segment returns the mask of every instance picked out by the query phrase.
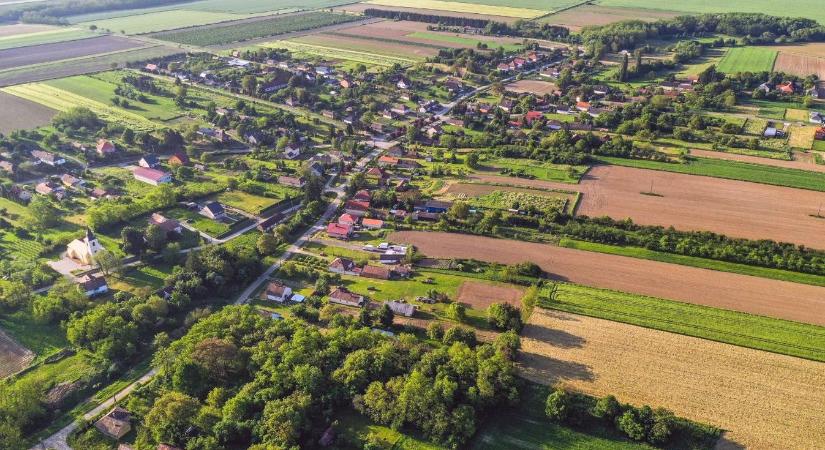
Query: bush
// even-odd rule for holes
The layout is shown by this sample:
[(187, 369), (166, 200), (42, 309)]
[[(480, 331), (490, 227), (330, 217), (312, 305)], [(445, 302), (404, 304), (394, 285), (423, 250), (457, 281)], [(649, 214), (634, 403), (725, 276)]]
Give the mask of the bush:
[(520, 332), (523, 326), (520, 310), (509, 303), (494, 303), (487, 309), (487, 319), (489, 324), (495, 329), (505, 331), (510, 330)]
[(562, 389), (557, 389), (547, 396), (545, 407), (545, 413), (550, 420), (557, 423), (562, 423), (568, 419), (570, 411), (571, 401), (571, 397), (569, 393)]
[(462, 322), (466, 320), (466, 309), (464, 305), (459, 303), (452, 303), (445, 308), (445, 313), (449, 318), (457, 321)]
[(605, 419), (612, 422), (622, 411), (621, 406), (615, 397), (611, 395), (599, 399), (596, 403), (593, 409), (593, 415), (596, 417)]

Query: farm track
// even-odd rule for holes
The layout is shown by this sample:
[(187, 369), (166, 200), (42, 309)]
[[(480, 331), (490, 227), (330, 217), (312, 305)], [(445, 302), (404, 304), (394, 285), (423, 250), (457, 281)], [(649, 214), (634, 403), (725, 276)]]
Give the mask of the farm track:
[(620, 401), (638, 404), (661, 405), (684, 417), (718, 426), (728, 431), (721, 445), (737, 445), (763, 449), (816, 448), (810, 444), (825, 441), (825, 429), (821, 425), (825, 417), (825, 410), (820, 406), (825, 400), (825, 364), (816, 362), (583, 316), (536, 309), (522, 334), (522, 373), (530, 380), (549, 385), (560, 383), (565, 387), (598, 396), (615, 394)]
[(390, 241), (415, 245), (421, 253), (429, 257), (471, 259), (507, 264), (512, 264), (530, 261), (539, 265), (554, 279), (589, 286), (713, 307), (811, 324), (825, 326), (825, 288), (788, 282), (613, 255), (563, 248), (550, 245), (458, 234), (430, 232), (396, 232), (387, 237)]

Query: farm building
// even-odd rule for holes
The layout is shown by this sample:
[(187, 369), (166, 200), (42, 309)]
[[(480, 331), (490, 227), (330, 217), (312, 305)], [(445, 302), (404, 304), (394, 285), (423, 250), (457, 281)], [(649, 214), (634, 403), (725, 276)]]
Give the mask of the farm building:
[(220, 203), (215, 201), (212, 201), (207, 203), (200, 209), (199, 213), (204, 216), (214, 220), (223, 220), (226, 216), (226, 212), (224, 207)]
[(117, 440), (121, 439), (124, 436), (131, 430), (131, 416), (128, 411), (120, 407), (115, 407), (108, 413), (101, 418), (95, 423), (95, 427), (102, 433), (108, 437)]
[(69, 243), (67, 247), (67, 257), (78, 261), (85, 265), (90, 265), (94, 264), (94, 259), (97, 254), (104, 249), (94, 234), (90, 229), (87, 229), (85, 236), (81, 239), (77, 239)]
[(385, 280), (389, 280), (391, 276), (391, 272), (389, 268), (367, 265), (361, 269), (360, 275), (365, 278), (369, 278)]
[(268, 300), (282, 303), (290, 299), (292, 295), (292, 289), (280, 282), (276, 281), (271, 281), (262, 294), (262, 298)]
[(379, 229), (383, 228), (384, 223), (382, 220), (378, 219), (364, 218), (362, 221), (362, 226), (367, 229)]
[(388, 301), (383, 304), (388, 306), (391, 311), (395, 314), (401, 315), (405, 317), (411, 317), (415, 314), (416, 306), (412, 304), (404, 302), (398, 301)]
[(145, 155), (139, 160), (138, 165), (141, 167), (153, 169), (160, 165), (160, 161), (156, 155), (149, 154)]
[(165, 172), (159, 170), (142, 167), (138, 167), (133, 170), (133, 175), (136, 180), (152, 185), (157, 186), (161, 184), (168, 183), (172, 181), (171, 175)]
[(351, 292), (344, 287), (338, 287), (329, 294), (330, 302), (343, 305), (357, 307), (363, 306), (365, 300), (363, 296)]
[(340, 274), (357, 276), (360, 275), (361, 271), (353, 261), (349, 259), (338, 257), (328, 266), (328, 270), (331, 272)]
[(101, 156), (105, 156), (116, 153), (116, 148), (114, 144), (110, 141), (105, 139), (100, 139), (97, 143), (96, 149), (97, 153)]

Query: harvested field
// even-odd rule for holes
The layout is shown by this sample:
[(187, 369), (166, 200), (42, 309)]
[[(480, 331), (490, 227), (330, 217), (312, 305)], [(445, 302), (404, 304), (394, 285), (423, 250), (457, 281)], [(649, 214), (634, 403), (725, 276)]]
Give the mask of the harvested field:
[[(344, 11), (354, 13), (362, 14), (365, 10), (370, 8), (394, 11), (427, 14), (431, 14), (432, 10), (417, 8), (412, 8), (389, 6), (378, 6), (365, 3), (354, 3), (346, 5), (340, 6), (333, 9), (335, 11)], [(458, 17), (499, 22), (511, 23), (520, 19), (513, 17), (509, 17), (494, 15), (471, 13), (462, 13), (446, 11), (439, 11), (437, 15), (449, 17)]]
[(4, 92), (0, 92), (0, 133), (7, 134), (15, 130), (22, 129), (30, 129), (49, 124), (53, 116), (57, 114), (56, 110), (47, 107), (39, 104)]
[(825, 410), (821, 406), (825, 399), (825, 364), (695, 338), (582, 316), (536, 309), (522, 334), (522, 372), (529, 380), (548, 385), (557, 384), (595, 396), (614, 395), (622, 402), (666, 407), (678, 415), (728, 430), (724, 438), (740, 448), (812, 448), (811, 443), (825, 442)]
[(825, 326), (825, 288), (654, 261), (557, 247), (550, 245), (458, 234), (427, 232), (395, 232), (388, 237), (390, 241), (415, 245), (424, 255), (434, 258), (474, 259), (503, 264), (513, 264), (530, 261), (539, 265), (555, 279), (588, 286), (644, 295), (806, 323)]
[(526, 19), (530, 19), (544, 15), (551, 11), (543, 10), (494, 5), (486, 5), (451, 1), (433, 0), (372, 0), (364, 2), (378, 8), (386, 6), (393, 7), (419, 8), (429, 10), (431, 14), (435, 11), (447, 11), (461, 13), (475, 13), (489, 15), (495, 15)]
[[(647, 225), (673, 226), (677, 229), (711, 231), (733, 237), (752, 239), (770, 239), (804, 245), (812, 248), (825, 249), (825, 233), (814, 231), (823, 229), (822, 220), (811, 217), (825, 200), (825, 193), (763, 184), (618, 166), (596, 166), (588, 172), (578, 186), (560, 183), (542, 182), (543, 187), (578, 191), (584, 193), (576, 214), (594, 217), (609, 216), (615, 219), (631, 218), (637, 223)], [(508, 178), (511, 184), (522, 184), (520, 179)], [(643, 195), (652, 189), (656, 195)]]
[(587, 26), (600, 26), (627, 20), (634, 20), (653, 21), (675, 17), (680, 14), (676, 12), (662, 11), (646, 9), (620, 8), (608, 7), (586, 4), (581, 6), (550, 15), (541, 19), (540, 21), (546, 23), (563, 26), (571, 29), (571, 31), (578, 31)]
[(0, 329), (0, 379), (3, 379), (10, 375), (15, 373), (27, 367), (33, 360), (35, 356), (30, 350), (22, 346), (14, 339)]
[(0, 25), (0, 37), (4, 37), (43, 32), (57, 30), (60, 28), (48, 25), (30, 24), (24, 24), (5, 25)]
[[(413, 60), (422, 60), (428, 57), (438, 55), (439, 46), (429, 46), (412, 43), (404, 43), (366, 37), (349, 36), (340, 34), (323, 34), (304, 36), (291, 41), (303, 44), (307, 44), (329, 48), (374, 54), (383, 56), (407, 58)], [(348, 32), (354, 32), (350, 28)]]
[(522, 93), (531, 93), (540, 96), (547, 94), (551, 94), (554, 92), (559, 90), (558, 86), (554, 83), (540, 80), (520, 80), (506, 85), (505, 89), (510, 92), (521, 94)]
[(806, 77), (812, 74), (816, 74), (820, 79), (825, 78), (825, 58), (801, 55), (788, 53), (781, 51), (778, 56), (773, 70), (793, 74), (802, 77)]
[(695, 149), (691, 149), (689, 154), (699, 157), (741, 162), (778, 167), (825, 173), (825, 165), (821, 165), (816, 163), (810, 154), (798, 152), (794, 152), (794, 160), (790, 161), (737, 154), (723, 152)]
[(146, 44), (126, 38), (114, 36), (103, 36), (95, 38), (86, 39), (76, 42), (72, 41), (5, 50), (0, 50), (0, 71), (49, 62), (89, 56), (97, 54), (121, 51), (141, 47)]
[(466, 305), (474, 309), (485, 310), (491, 305), (495, 303), (508, 303), (517, 307), (521, 307), (521, 299), (525, 289), (510, 285), (496, 284), (474, 281), (464, 281), (458, 289), (457, 301)]

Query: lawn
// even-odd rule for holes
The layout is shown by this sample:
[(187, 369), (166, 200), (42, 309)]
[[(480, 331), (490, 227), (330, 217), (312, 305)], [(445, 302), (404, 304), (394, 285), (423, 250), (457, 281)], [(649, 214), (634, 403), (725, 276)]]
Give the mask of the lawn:
[(504, 48), (505, 51), (518, 51), (522, 46), (518, 44), (508, 44), (496, 42), (488, 40), (482, 40), (457, 35), (432, 32), (418, 31), (407, 35), (410, 38), (424, 39), (436, 41), (445, 42), (462, 45), (471, 48), (475, 48), (479, 43), (486, 44), (489, 48), (494, 49), (500, 47)]
[(527, 160), (522, 160), (510, 158), (496, 158), (487, 161), (483, 161), (482, 164), (497, 170), (508, 169), (512, 172), (522, 173), (526, 175), (534, 177), (539, 180), (554, 181), (574, 184), (579, 182), (580, 176), (587, 167), (575, 167), (575, 175), (571, 174), (570, 169), (571, 166), (565, 165), (545, 163)]
[(703, 158), (696, 158), (685, 164), (660, 162), (645, 160), (628, 159), (611, 157), (598, 157), (603, 161), (610, 164), (631, 167), (721, 178), (820, 191), (825, 192), (825, 178), (821, 173), (738, 162)]
[(216, 199), (223, 204), (245, 211), (252, 214), (259, 214), (264, 210), (278, 203), (280, 200), (271, 198), (263, 197), (240, 191), (221, 192)]
[(222, 12), (195, 11), (189, 10), (169, 10), (105, 19), (95, 20), (79, 23), (78, 26), (87, 27), (94, 25), (103, 30), (110, 30), (115, 33), (132, 34), (141, 34), (209, 24), (240, 19), (249, 16)]
[(48, 356), (56, 351), (69, 345), (64, 332), (59, 325), (41, 323), (34, 319), (30, 312), (26, 311), (20, 311), (9, 314), (0, 315), (0, 327), (22, 345), (32, 351), (36, 355), (38, 359)]
[(729, 49), (718, 65), (718, 70), (725, 73), (754, 72), (768, 72), (772, 71), (778, 52), (770, 48), (752, 47), (738, 47)]
[(539, 303), (541, 307), (573, 313), (725, 343), (813, 360), (825, 362), (825, 328), (811, 325), (737, 312), (613, 291), (560, 283), (544, 287)]
[(168, 217), (170, 217), (190, 225), (196, 229), (213, 237), (218, 237), (230, 231), (231, 225), (213, 220), (201, 215), (196, 211), (180, 208), (176, 208), (168, 211)]
[(714, 270), (758, 277), (825, 287), (825, 276), (748, 265), (689, 256), (660, 252), (637, 247), (627, 247), (582, 241), (562, 237), (558, 244), (562, 247), (631, 257)]

